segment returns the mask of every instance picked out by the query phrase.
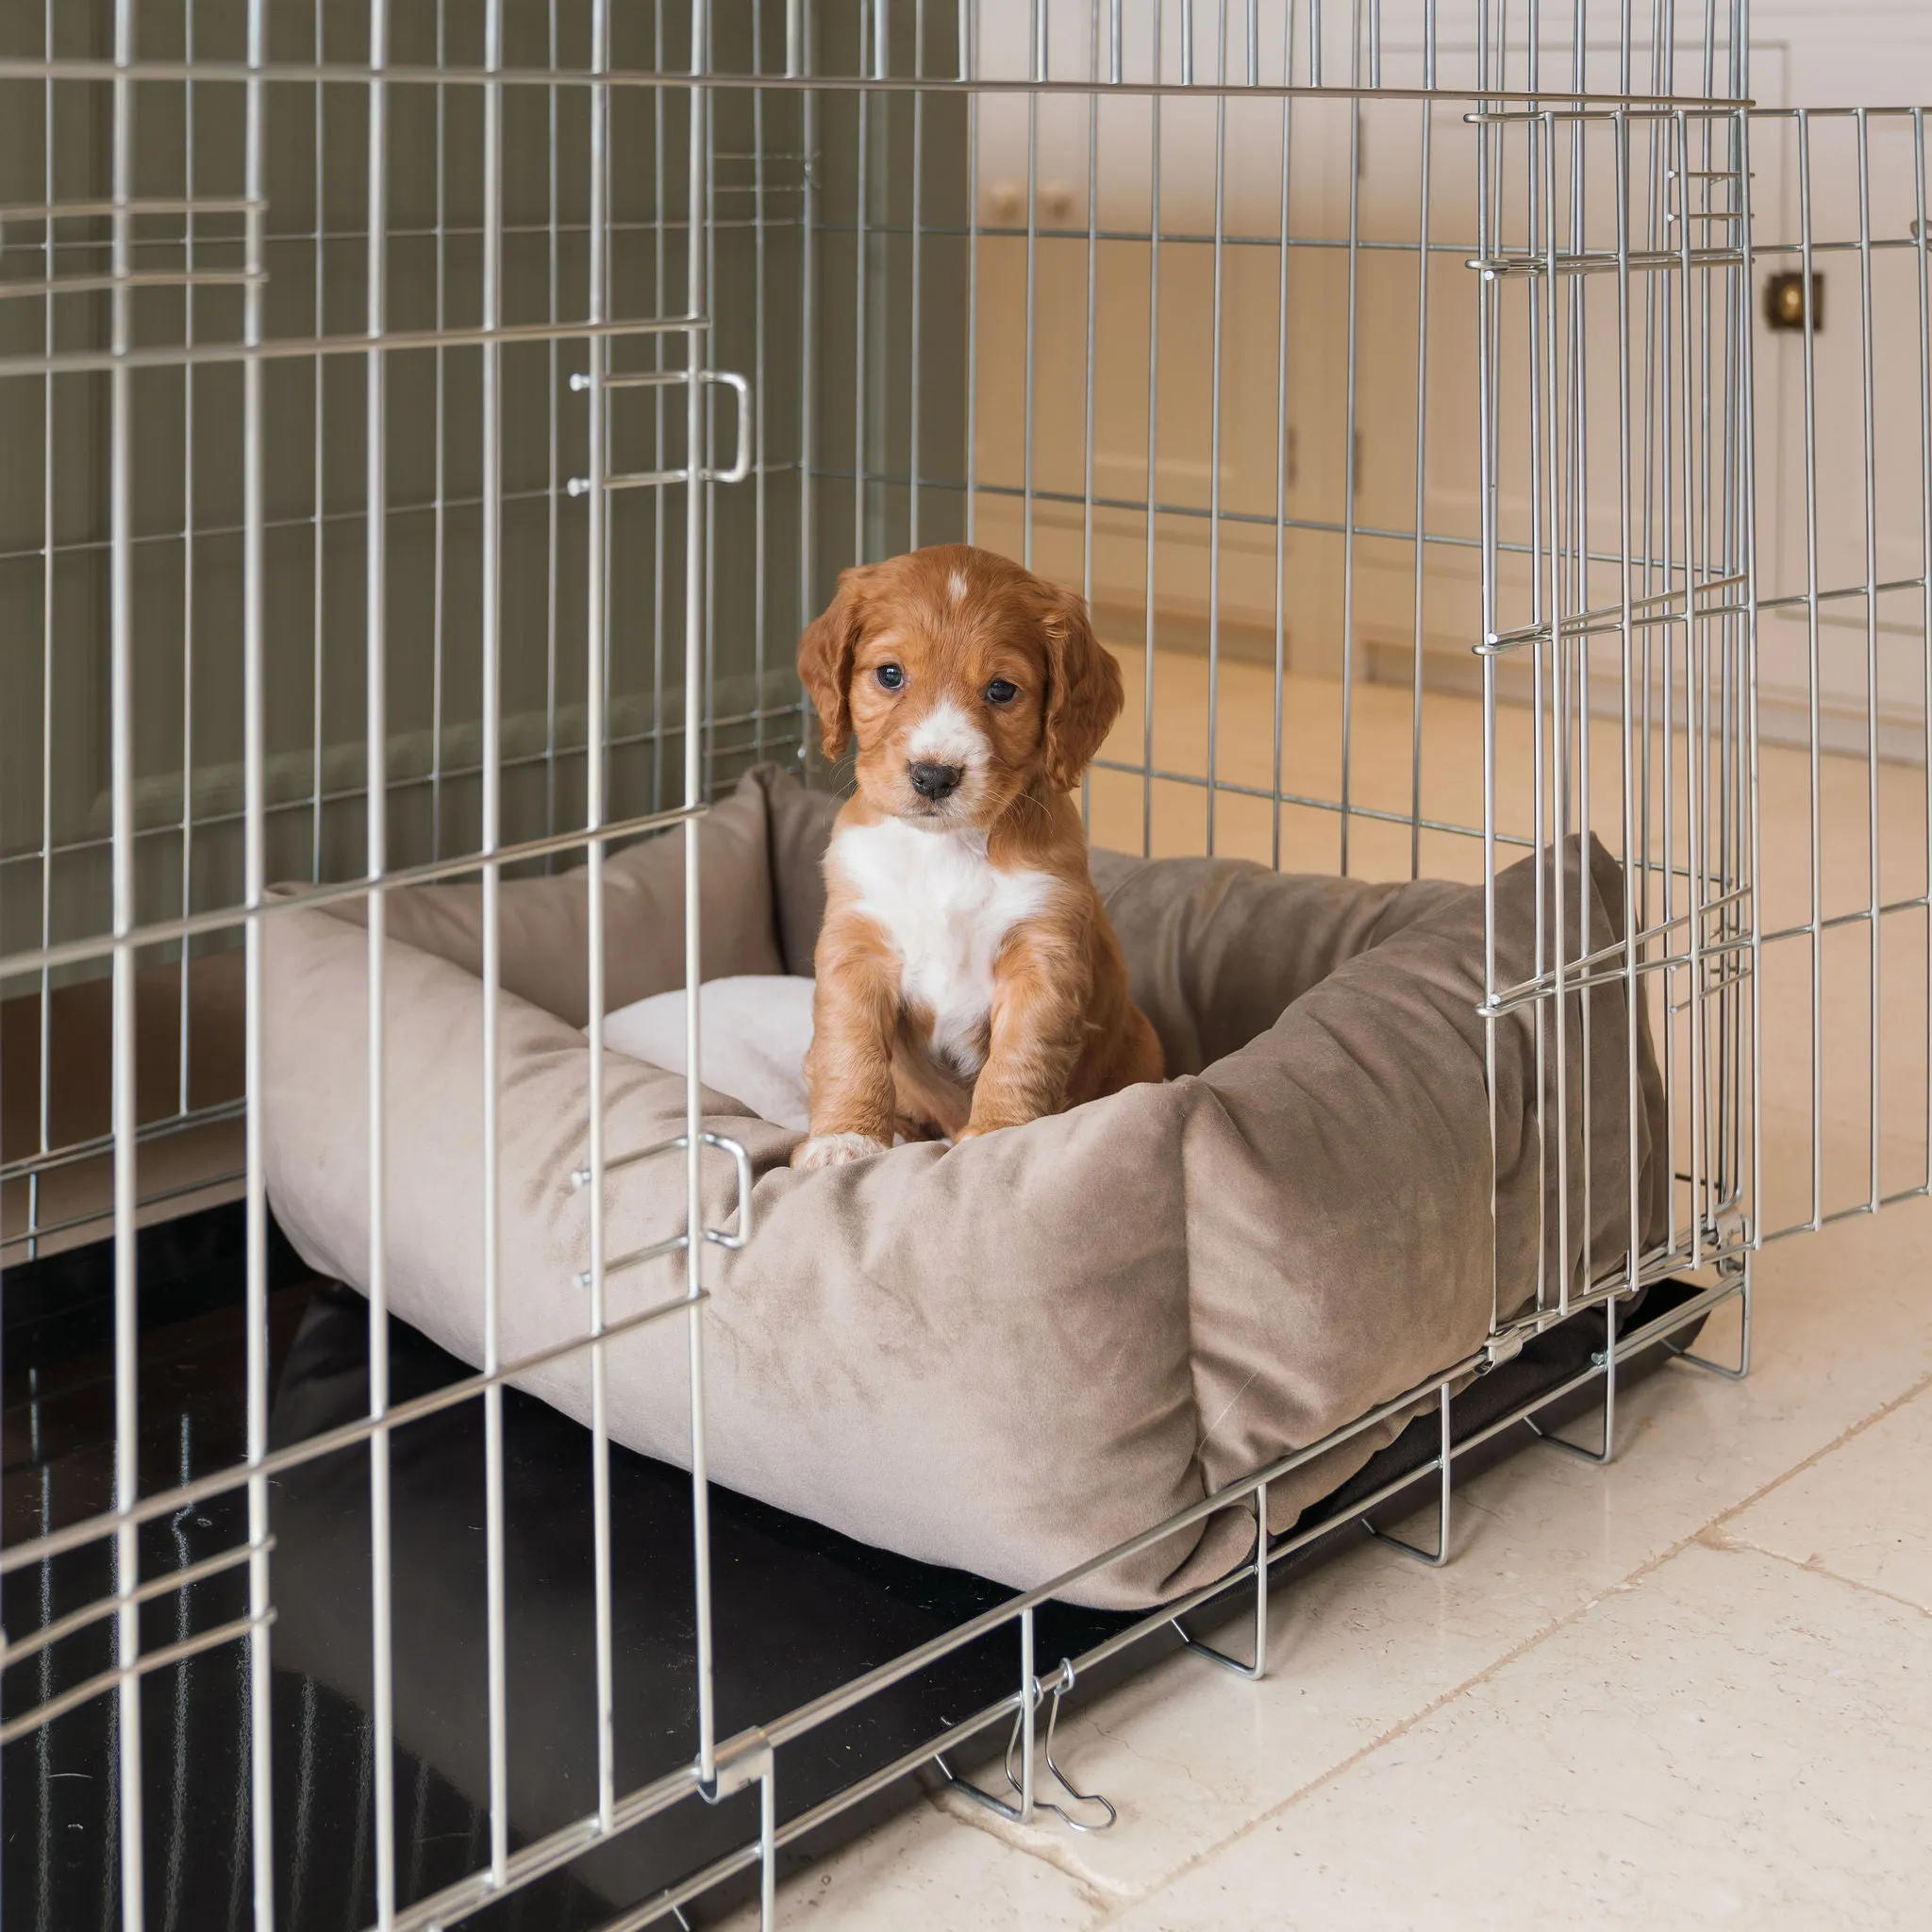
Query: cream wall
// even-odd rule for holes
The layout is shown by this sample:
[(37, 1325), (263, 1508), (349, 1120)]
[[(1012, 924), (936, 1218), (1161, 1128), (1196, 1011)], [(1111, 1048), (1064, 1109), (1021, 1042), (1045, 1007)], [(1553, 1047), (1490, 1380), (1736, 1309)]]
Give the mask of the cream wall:
[[(1303, 671), (1334, 672), (1350, 635), (1358, 672), (1409, 680), (1419, 597), (1413, 544), (1372, 533), (1414, 527), (1420, 418), (1427, 529), (1472, 541), (1478, 532), (1476, 280), (1464, 262), (1475, 234), (1474, 136), (1455, 106), (1298, 102), (1286, 155), (1292, 233), (1284, 294), (1279, 247), (1284, 145), (1278, 103), (1171, 101), (1158, 110), (1159, 279), (1153, 496), (1178, 511), (1208, 509), (1218, 462), (1223, 520), (1217, 558), (1204, 515), (1157, 518), (1150, 547), (1156, 636), (1169, 644), (1203, 643), (1212, 614), (1224, 650), (1273, 658), (1276, 622), (1275, 502), (1297, 526), (1282, 533), (1279, 609), (1289, 660)], [(1141, 236), (1152, 226), (1156, 110), (1143, 98), (982, 101), (975, 174), (980, 222), (1024, 228), (1030, 145), (1039, 234), (1031, 248), (1031, 505), (981, 491), (978, 533), (1041, 564), (1076, 581), (1089, 570), (1083, 504), (1087, 477), (1090, 180), (1098, 240), (1091, 247), (1092, 594), (1117, 634), (1141, 636), (1148, 577), (1150, 249)], [(1753, 86), (1765, 105), (1932, 99), (1932, 11), (1914, 5), (1807, 6), (1789, 0), (1754, 8)], [(1873, 276), (1875, 538), (1879, 579), (1919, 575), (1922, 545), (1917, 256), (1878, 251)], [(1826, 325), (1815, 344), (1820, 582), (1862, 583), (1865, 567), (1863, 364), (1856, 255), (1825, 255)], [(1023, 488), (1027, 473), (1028, 242), (994, 233), (977, 247), (974, 448), (980, 483)], [(1770, 596), (1806, 584), (1803, 365), (1798, 340), (1757, 325), (1760, 575)], [(1419, 590), (1430, 682), (1468, 685), (1480, 619), (1477, 553), (1430, 545)], [(1600, 277), (1584, 293), (1592, 436), (1587, 460), (1592, 543), (1616, 548), (1614, 289)], [(1914, 596), (1881, 599), (1878, 691), (1885, 750), (1907, 756), (1923, 743), (1923, 604)], [(1862, 742), (1867, 640), (1862, 602), (1828, 606), (1820, 641), (1822, 724), (1827, 739)], [(1806, 729), (1809, 626), (1772, 613), (1760, 626), (1766, 727), (1774, 736)], [(1822, 240), (1857, 236), (1857, 175), (1850, 123), (1813, 127), (1813, 227)], [(1796, 158), (1791, 124), (1757, 123), (1754, 164), (1759, 245), (1796, 236)], [(1914, 208), (1909, 125), (1874, 121), (1870, 175), (1874, 234), (1907, 237)], [(1521, 315), (1508, 310), (1498, 359), (1506, 453), (1527, 452), (1535, 381)], [(980, 8), (979, 72), (1024, 74), (1028, 8), (1005, 0)], [(1383, 8), (1386, 83), (1420, 80), (1421, 7)], [(1357, 234), (1354, 541), (1341, 536), (1350, 452), (1348, 249), (1352, 174)], [(1087, 10), (1063, 7), (1050, 14), (1053, 74), (1091, 72)], [(1414, 246), (1423, 223), (1419, 178), (1424, 113), (1430, 127), (1432, 253), (1424, 330)], [(1529, 530), (1527, 456), (1505, 454), (1500, 511), (1506, 532)], [(1153, 73), (1151, 7), (1124, 8), (1128, 75)], [(1591, 84), (1614, 85), (1619, 56), (1607, 8), (1588, 49)], [(1704, 24), (1697, 8), (1679, 8), (1679, 85), (1694, 85)], [(1217, 12), (1195, 8), (1197, 78), (1215, 72)], [(1282, 9), (1261, 20), (1260, 73), (1282, 74)], [(1474, 55), (1443, 27), (1438, 76), (1468, 79)], [(1505, 559), (1502, 623), (1528, 600), (1521, 570)], [(1178, 8), (1168, 6), (1161, 73), (1179, 79)], [(1220, 328), (1214, 328), (1216, 148), (1221, 167)], [(1591, 242), (1607, 246), (1608, 194), (1592, 187)], [(1227, 71), (1245, 74), (1244, 14), (1234, 10)], [(1324, 77), (1347, 77), (1348, 49), (1330, 35)], [(1578, 592), (1591, 605), (1615, 600), (1608, 577)], [(1634, 375), (1641, 412), (1645, 381), (1641, 318)], [(1598, 145), (1587, 166), (1607, 183), (1611, 157)], [(1294, 78), (1308, 76), (1305, 26), (1296, 42)], [(1652, 375), (1653, 408), (1682, 404)], [(1568, 51), (1550, 51), (1544, 74), (1567, 75)], [(1636, 82), (1648, 83), (1649, 54), (1637, 47)]]

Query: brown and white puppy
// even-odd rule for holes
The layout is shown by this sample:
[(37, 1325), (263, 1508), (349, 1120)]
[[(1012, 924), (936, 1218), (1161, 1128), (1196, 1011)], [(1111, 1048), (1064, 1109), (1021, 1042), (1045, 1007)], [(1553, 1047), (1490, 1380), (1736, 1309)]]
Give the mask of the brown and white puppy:
[(1091, 880), (1080, 814), (1069, 795), (1124, 706), (1119, 667), (1094, 639), (1082, 600), (996, 555), (949, 544), (843, 573), (834, 602), (802, 637), (798, 669), (820, 717), (827, 758), (857, 739), (857, 792), (841, 812), (824, 861), (828, 908), (817, 948), (813, 1041), (807, 1063), (812, 1130), (791, 1163), (808, 1169), (860, 1158), (890, 1147), (894, 1137), (967, 1139), (1049, 1114), (1163, 1074), (1159, 1041), (1129, 997), (1124, 960)]

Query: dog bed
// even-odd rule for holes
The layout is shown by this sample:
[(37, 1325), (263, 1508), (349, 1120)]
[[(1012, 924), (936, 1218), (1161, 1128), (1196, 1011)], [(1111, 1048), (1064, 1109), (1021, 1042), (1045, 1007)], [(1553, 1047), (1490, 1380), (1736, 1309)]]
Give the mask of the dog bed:
[[(798, 1132), (708, 1090), (705, 1126), (749, 1150), (758, 1233), (742, 1253), (706, 1255), (708, 1442), (715, 1480), (874, 1544), (1025, 1588), (1047, 1581), (1292, 1447), (1313, 1441), (1467, 1356), (1536, 1286), (1620, 1264), (1628, 1237), (1625, 1008), (1614, 983), (1569, 1007), (1569, 1116), (1557, 1119), (1554, 1021), (1518, 1008), (1496, 1026), (1494, 1141), (1485, 1082), (1483, 893), (1464, 887), (1284, 876), (1239, 860), (1141, 860), (1096, 852), (1093, 872), (1171, 1077), (950, 1150), (925, 1142), (812, 1174), (786, 1165)], [(391, 1308), (463, 1360), (482, 1358), (481, 897), (474, 886), (393, 892), (385, 942), (386, 1251)], [(499, 1142), (502, 1351), (512, 1359), (588, 1332), (588, 1201), (570, 1177), (587, 1160), (586, 905), (581, 873), (502, 887)], [(305, 1259), (356, 1287), (368, 1283), (367, 938), (354, 902), (264, 919), (264, 1152), (274, 1210)], [(762, 768), (702, 820), (701, 977), (808, 974), (824, 900), (818, 866), (838, 804)], [(682, 837), (638, 843), (607, 862), (607, 1001), (615, 1009), (682, 986)], [(684, 1323), (651, 1323), (607, 1344), (610, 1432), (644, 1455), (682, 1460), (690, 1424)], [(1084, 1580), (1073, 1600), (1124, 1609), (1159, 1603), (1237, 1567), (1253, 1544), (1252, 1517), (1225, 1510)], [(612, 1158), (683, 1131), (683, 1075), (610, 1051), (604, 1071), (606, 1148)], [(638, 1252), (682, 1231), (683, 1164), (674, 1156), (607, 1178), (607, 1255)], [(1667, 1227), (1661, 1088), (1641, 1034), (1637, 1193), (1646, 1243)], [(1539, 874), (1528, 859), (1497, 879), (1494, 951), (1506, 982), (1535, 971)], [(1282, 1528), (1394, 1436), (1396, 1418), (1270, 1487), (1270, 1525)], [(1570, 848), (1566, 902), (1594, 949), (1615, 940), (1623, 890), (1613, 859)], [(677, 1293), (684, 1263), (676, 1255), (608, 1277), (610, 1321)], [(523, 1385), (582, 1421), (590, 1416), (590, 1356), (577, 1352), (530, 1372)], [(731, 1162), (706, 1157), (705, 1224), (728, 1226), (737, 1192)], [(1568, 1141), (1569, 1213), (1557, 1212), (1557, 1136)]]

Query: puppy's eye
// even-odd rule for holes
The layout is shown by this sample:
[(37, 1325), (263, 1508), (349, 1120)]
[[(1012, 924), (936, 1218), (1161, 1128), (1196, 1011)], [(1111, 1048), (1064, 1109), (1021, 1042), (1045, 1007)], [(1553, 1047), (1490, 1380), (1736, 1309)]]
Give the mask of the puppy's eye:
[(1003, 706), (1011, 702), (1018, 694), (1016, 686), (1007, 679), (995, 679), (989, 684), (984, 692), (987, 702), (995, 706)]
[(878, 666), (874, 674), (878, 686), (890, 691), (896, 691), (904, 686), (905, 675), (902, 668), (895, 664), (888, 663)]

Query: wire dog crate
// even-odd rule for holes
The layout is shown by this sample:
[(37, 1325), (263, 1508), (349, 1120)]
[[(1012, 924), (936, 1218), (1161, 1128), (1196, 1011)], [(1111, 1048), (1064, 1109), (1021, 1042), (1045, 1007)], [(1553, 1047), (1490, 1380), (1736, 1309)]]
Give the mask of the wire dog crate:
[[(1271, 1579), (1421, 1475), (1450, 1555), (1454, 1465), (1528, 1417), (1554, 1441), (1608, 1460), (1620, 1368), (1672, 1351), (1720, 1374), (1748, 1368), (1752, 1254), (1763, 1243), (1932, 1188), (1932, 322), (1924, 112), (1763, 108), (1753, 104), (1744, 0), (1511, 10), (1412, 0), (95, 0), (0, 7), (0, 1257), (7, 1274), (0, 1820), (7, 1910), (34, 1924), (641, 1927), (740, 1881), (771, 1922), (787, 1847), (808, 1845), (924, 1767), (1005, 1747), (1021, 1817), (1100, 1821), (1052, 1763), (1052, 1722), (1077, 1679), (1209, 1607), (1253, 1609), (1252, 1663), (1265, 1669)], [(1510, 859), (1595, 832), (1624, 865), (1623, 937), (1586, 944), (1561, 867), (1539, 905), (1537, 972), (1499, 978), (1492, 950), (1484, 1014), (1530, 1010), (1552, 1091), (1583, 1079), (1565, 1016), (1611, 984), (1658, 1044), (1674, 1178), (1669, 1231), (1550, 1275), (1483, 1347), (1341, 1436), (1434, 1403), (1441, 1433), (1423, 1464), (1357, 1490), (1230, 1578), (1141, 1619), (1055, 1625), (1073, 1577), (880, 1637), (848, 1678), (726, 1725), (707, 1476), (699, 1088), (689, 1080), (683, 1294), (691, 1376), (691, 1477), (663, 1484), (575, 1437), (586, 1625), (572, 1724), (593, 1769), (589, 1798), (558, 1824), (515, 1815), (507, 1518), (525, 1465), (505, 1453), (513, 1383), (499, 1340), (493, 1171), (480, 1174), (484, 1358), (425, 1388), (388, 1321), (381, 1026), (372, 1029), (367, 1318), (337, 1312), (360, 1351), (350, 1410), (299, 1433), (276, 1424), (301, 1283), (273, 1224), (263, 1178), (260, 1081), (263, 927), (289, 906), (367, 900), (372, 1010), (379, 1010), (385, 894), (427, 880), (480, 879), (489, 932), (504, 880), (579, 866), (599, 935), (606, 854), (646, 834), (682, 839), (688, 982), (698, 980), (698, 822), (718, 789), (758, 763), (817, 769), (791, 651), (841, 566), (967, 540), (1009, 554), (1088, 597), (1127, 672), (1129, 710), (1091, 774), (1084, 800), (1096, 844), (1487, 885)], [(405, 1432), (458, 1407), (479, 1422), (444, 1515), (475, 1513), (475, 1787), (439, 1772), (435, 1744), (399, 1724), (397, 1564), (431, 1527), (416, 1502), (397, 1516)], [(275, 1663), (276, 1624), (314, 1569), (292, 1569), (292, 1485), (353, 1461), (365, 1701), (344, 1715)], [(900, 1688), (996, 1658), (1005, 1688), (788, 1789), (788, 1763)], [(658, 1761), (641, 1762), (619, 1722), (628, 1590), (668, 1624), (686, 1705)], [(1598, 1324), (1569, 1365), (1466, 1428), (1451, 1397), (1539, 1339)], [(1298, 1446), (1084, 1571), (1235, 1507), (1342, 1439)], [(630, 1574), (625, 1511), (678, 1526), (690, 1571), (648, 1587)], [(654, 1822), (697, 1814), (696, 1852), (641, 1889), (623, 1849)], [(491, 1146), (499, 1115), (495, 965), (476, 1091)], [(609, 1342), (595, 1222), (580, 1347), (600, 1364)], [(1694, 1325), (1728, 1303), (1740, 1310), (1734, 1360), (1689, 1353)], [(65, 1769), (86, 1766), (84, 1855), (60, 1842)], [(1588, 1396), (1602, 1431), (1583, 1446), (1554, 1433), (1560, 1401)], [(601, 1064), (601, 964), (588, 988), (592, 1067)], [(1567, 1132), (1539, 1156), (1569, 1201)], [(592, 1087), (591, 1202), (607, 1146)], [(1641, 1288), (1677, 1286), (1625, 1333)]]

